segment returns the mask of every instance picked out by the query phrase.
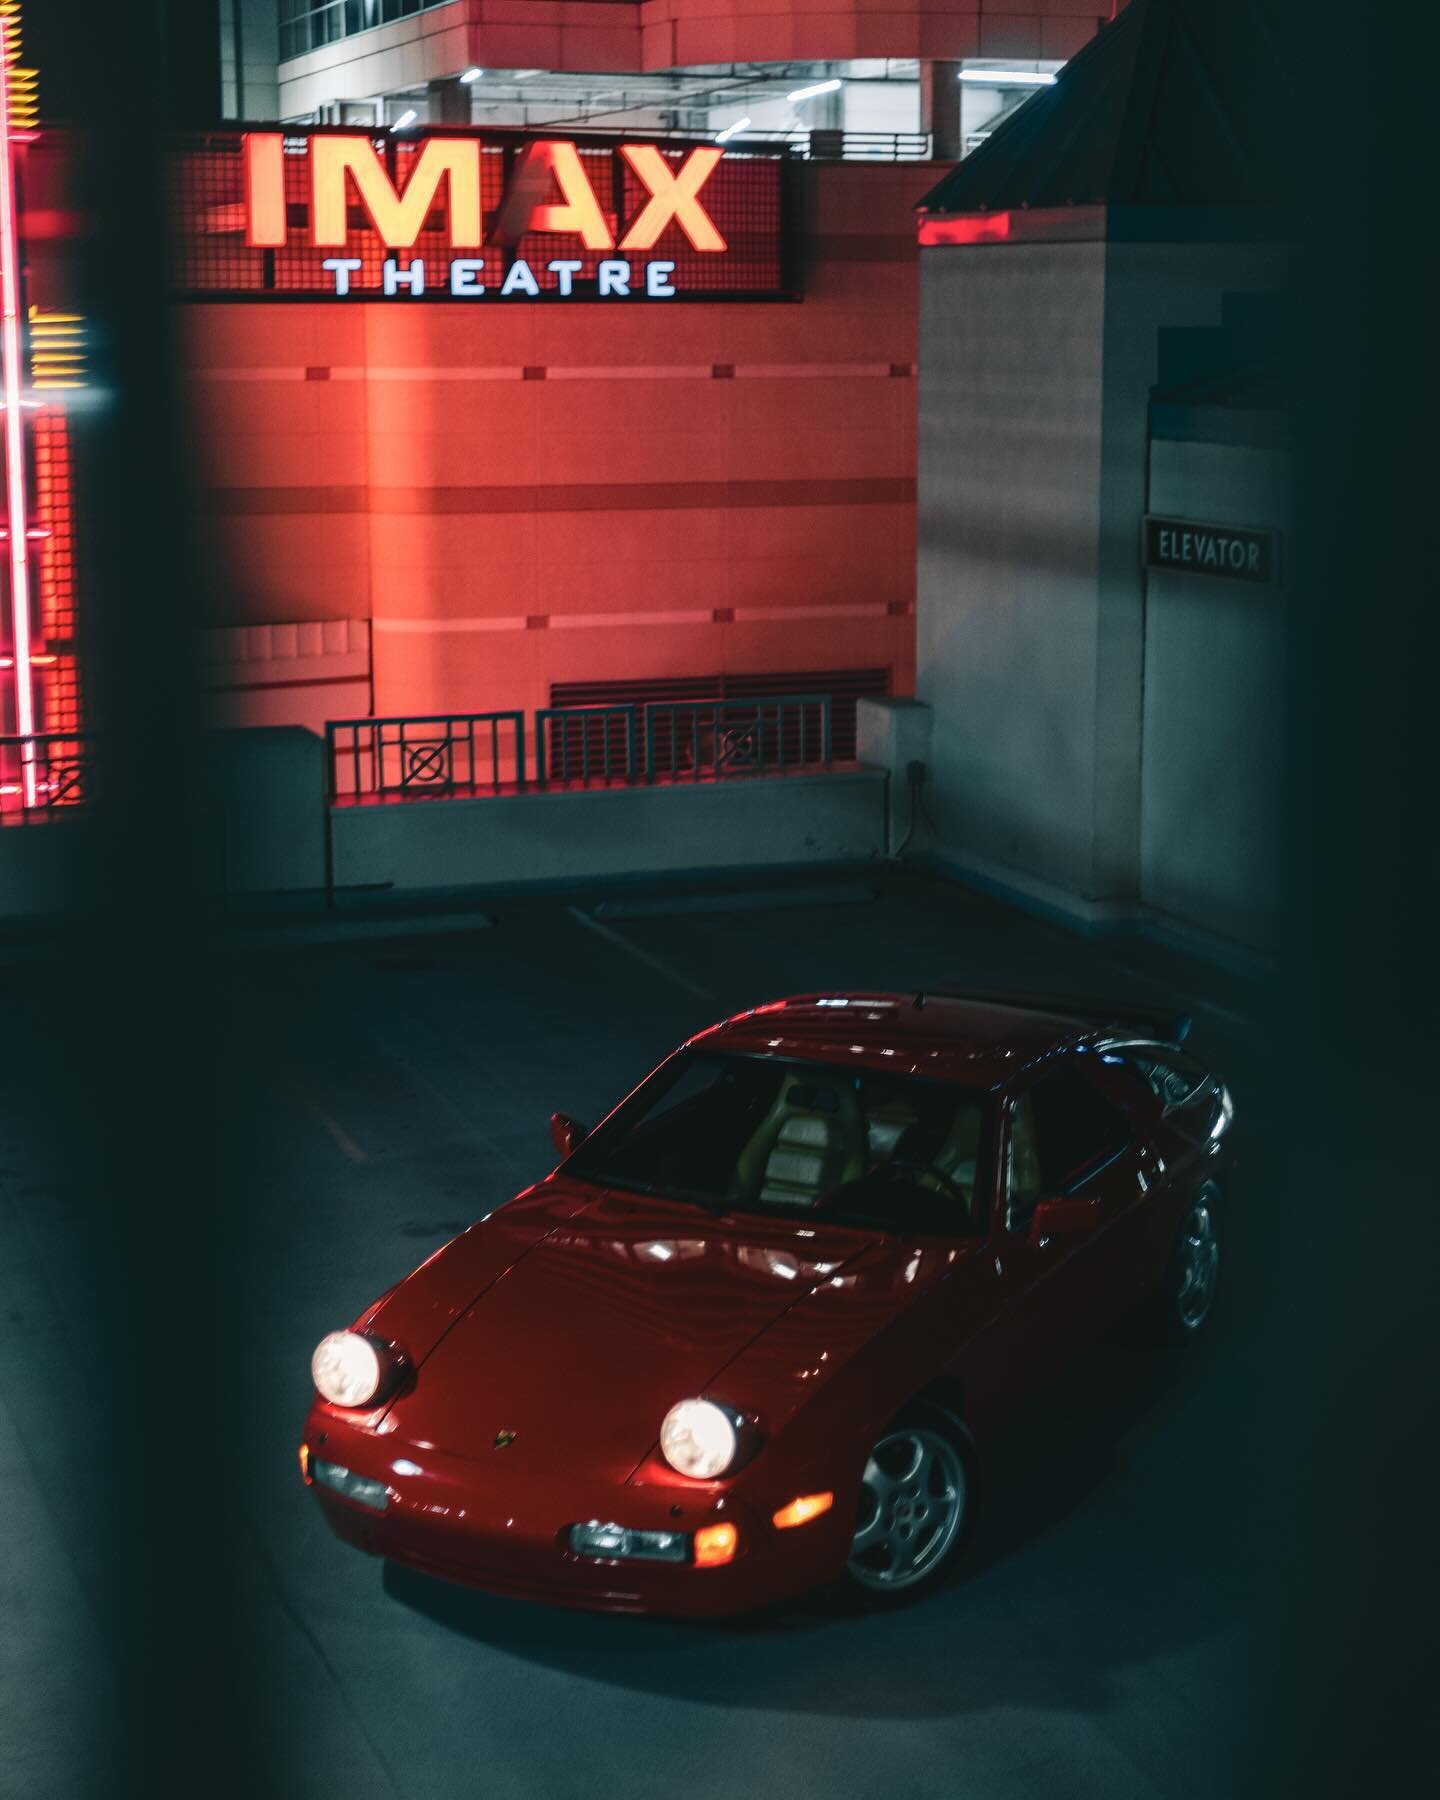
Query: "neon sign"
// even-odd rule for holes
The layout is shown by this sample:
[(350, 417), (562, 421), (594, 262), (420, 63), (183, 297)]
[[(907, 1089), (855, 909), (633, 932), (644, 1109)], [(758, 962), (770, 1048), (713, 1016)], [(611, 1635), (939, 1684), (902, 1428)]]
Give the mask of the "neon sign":
[(729, 154), (719, 145), (544, 137), (513, 131), (438, 130), (418, 137), (318, 128), (306, 132), (254, 131), (179, 151), (174, 195), (177, 286), (182, 294), (231, 298), (329, 296), (351, 299), (660, 300), (788, 296), (783, 175), (779, 157)]
[[(644, 199), (634, 217), (611, 224), (574, 141), (536, 138), (514, 159), (488, 230), (482, 197), (481, 138), (436, 136), (422, 141), (400, 183), (386, 167), (370, 136), (348, 133), (311, 139), (307, 245), (318, 250), (345, 250), (351, 238), (351, 199), (386, 250), (412, 250), (442, 201), (446, 249), (479, 253), (488, 242), (498, 254), (460, 254), (439, 267), (434, 258), (386, 256), (380, 269), (380, 297), (419, 296), (438, 288), (454, 300), (494, 293), (540, 299), (540, 278), (531, 257), (501, 254), (536, 236), (577, 239), (580, 250), (617, 253), (599, 260), (588, 279), (586, 257), (544, 256), (544, 272), (560, 300), (575, 297), (577, 278), (592, 280), (595, 299), (676, 299), (675, 257), (640, 257), (673, 228), (699, 256), (722, 256), (730, 249), (701, 197), (724, 153), (721, 149), (698, 145), (676, 164), (650, 143), (616, 146)], [(279, 250), (291, 242), (282, 131), (249, 131), (245, 137), (245, 243), (253, 250)], [(325, 256), (322, 262), (338, 297), (375, 292), (357, 280), (366, 264), (363, 256)]]

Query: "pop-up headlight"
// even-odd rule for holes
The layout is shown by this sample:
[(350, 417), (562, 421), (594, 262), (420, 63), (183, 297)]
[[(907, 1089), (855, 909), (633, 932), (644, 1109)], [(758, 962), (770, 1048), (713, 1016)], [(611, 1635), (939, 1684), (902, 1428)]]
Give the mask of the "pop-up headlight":
[(671, 1408), (662, 1423), (659, 1442), (664, 1459), (679, 1473), (694, 1479), (710, 1480), (723, 1475), (735, 1462), (739, 1445), (738, 1419), (726, 1409), (709, 1400), (694, 1398), (681, 1401)]
[(365, 1333), (343, 1330), (327, 1333), (311, 1356), (311, 1375), (319, 1395), (334, 1406), (359, 1409), (370, 1406), (388, 1397), (402, 1384), (410, 1365), (398, 1347)]

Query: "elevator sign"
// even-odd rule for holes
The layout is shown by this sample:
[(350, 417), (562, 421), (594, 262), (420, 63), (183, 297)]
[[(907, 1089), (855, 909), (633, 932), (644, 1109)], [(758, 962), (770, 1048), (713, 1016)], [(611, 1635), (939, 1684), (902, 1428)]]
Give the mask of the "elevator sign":
[(1267, 585), (1277, 580), (1279, 559), (1277, 533), (1269, 530), (1207, 524), (1185, 519), (1147, 515), (1144, 520), (1144, 558), (1147, 568)]
[(179, 289), (195, 297), (329, 297), (349, 301), (628, 300), (781, 297), (787, 294), (782, 165), (775, 157), (730, 155), (717, 145), (539, 137), (519, 133), (452, 131), (417, 136), (317, 130), (301, 134), (256, 130), (181, 150), (175, 192)]

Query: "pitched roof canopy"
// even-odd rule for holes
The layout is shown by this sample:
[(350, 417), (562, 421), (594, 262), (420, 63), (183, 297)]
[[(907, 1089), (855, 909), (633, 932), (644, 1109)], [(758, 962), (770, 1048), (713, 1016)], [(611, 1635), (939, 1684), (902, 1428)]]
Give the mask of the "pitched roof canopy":
[(1131, 0), (1127, 8), (1061, 70), (1054, 85), (1037, 90), (984, 144), (954, 168), (920, 204), (930, 213), (957, 214), (1075, 206), (1214, 207), (1274, 206), (1283, 198), (1281, 123), (1285, 110), (1280, 18), (1286, 0)]

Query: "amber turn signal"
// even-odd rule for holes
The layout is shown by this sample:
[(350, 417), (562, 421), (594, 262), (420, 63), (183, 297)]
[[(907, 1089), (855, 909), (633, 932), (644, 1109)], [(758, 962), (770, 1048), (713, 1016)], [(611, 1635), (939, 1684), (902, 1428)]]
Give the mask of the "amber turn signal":
[(307, 1442), (299, 1445), (298, 1456), (300, 1471), (303, 1481), (308, 1485), (312, 1480), (309, 1467), (310, 1459), (310, 1450)]
[(772, 1522), (776, 1528), (785, 1529), (801, 1525), (823, 1514), (833, 1506), (834, 1498), (833, 1492), (822, 1492), (798, 1497), (774, 1513)]
[(711, 1567), (727, 1564), (733, 1560), (738, 1551), (739, 1535), (737, 1527), (731, 1523), (725, 1522), (702, 1527), (695, 1532), (693, 1543), (693, 1558), (695, 1567)]

